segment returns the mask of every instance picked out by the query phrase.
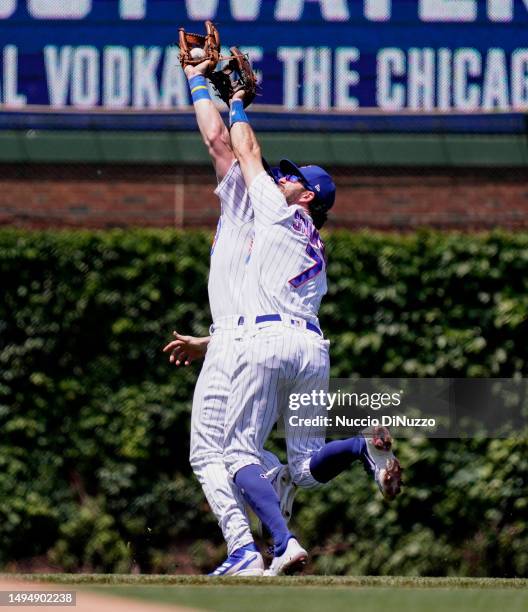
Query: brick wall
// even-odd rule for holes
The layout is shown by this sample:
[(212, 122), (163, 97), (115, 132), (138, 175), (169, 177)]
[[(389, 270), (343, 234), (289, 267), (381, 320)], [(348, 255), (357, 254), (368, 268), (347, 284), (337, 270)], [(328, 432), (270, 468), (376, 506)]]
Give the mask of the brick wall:
[[(218, 207), (213, 192), (215, 181), (212, 169), (207, 167), (63, 165), (0, 165), (0, 224), (36, 228), (59, 227), (81, 227), (102, 228), (132, 226), (215, 227)], [(528, 169), (447, 169), (341, 169), (333, 171), (338, 187), (338, 194), (330, 225), (334, 227), (390, 229), (406, 230), (425, 226), (446, 229), (478, 230), (499, 226), (511, 229), (528, 229)]]

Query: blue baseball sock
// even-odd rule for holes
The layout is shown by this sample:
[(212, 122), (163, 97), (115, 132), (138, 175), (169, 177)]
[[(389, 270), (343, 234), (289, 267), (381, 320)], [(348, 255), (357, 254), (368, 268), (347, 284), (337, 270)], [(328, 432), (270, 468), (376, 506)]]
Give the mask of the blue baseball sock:
[(253, 464), (241, 468), (236, 474), (234, 479), (244, 498), (260, 519), (272, 536), (274, 543), (274, 556), (280, 556), (285, 550), (289, 539), (293, 537), (288, 528), (280, 509), (280, 501), (271, 483), (263, 476), (265, 472), (260, 465)]
[(310, 471), (315, 480), (321, 483), (326, 483), (345, 470), (349, 468), (353, 461), (362, 458), (366, 448), (366, 441), (361, 435), (344, 440), (337, 440), (328, 443), (313, 455), (310, 461)]

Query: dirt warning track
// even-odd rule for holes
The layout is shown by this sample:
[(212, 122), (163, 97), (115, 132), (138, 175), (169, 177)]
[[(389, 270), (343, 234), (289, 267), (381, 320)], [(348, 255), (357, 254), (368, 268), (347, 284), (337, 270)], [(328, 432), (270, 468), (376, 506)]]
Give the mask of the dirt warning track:
[(1, 609), (21, 611), (44, 612), (58, 612), (71, 610), (73, 612), (197, 612), (196, 609), (172, 605), (154, 604), (148, 602), (92, 592), (79, 588), (79, 585), (61, 585), (36, 582), (24, 582), (2, 578), (0, 582), (0, 591), (34, 591), (48, 592), (71, 591), (76, 593), (76, 606), (58, 605), (19, 605), (1, 606)]

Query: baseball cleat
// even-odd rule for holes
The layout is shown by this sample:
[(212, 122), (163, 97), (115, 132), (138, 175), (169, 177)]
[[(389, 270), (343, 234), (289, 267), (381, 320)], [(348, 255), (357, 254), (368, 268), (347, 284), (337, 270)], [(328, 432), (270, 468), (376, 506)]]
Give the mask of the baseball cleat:
[(372, 443), (377, 450), (382, 451), (390, 451), (392, 447), (392, 437), (389, 431), (386, 427), (377, 426), (372, 429), (371, 437)]
[(289, 539), (286, 549), (282, 555), (274, 557), (269, 568), (264, 571), (264, 576), (276, 576), (285, 574), (289, 575), (302, 570), (306, 564), (308, 556), (307, 551), (302, 548), (297, 540), (293, 537)]
[(389, 431), (386, 427), (373, 427), (375, 428), (364, 430), (362, 433), (366, 443), (366, 450), (364, 455), (365, 467), (373, 476), (381, 492), (386, 499), (391, 500), (395, 498), (401, 491), (401, 477), (402, 469), (398, 460), (394, 455), (392, 451), (392, 438)]
[(262, 556), (254, 544), (250, 544), (236, 550), (217, 568), (208, 576), (262, 576), (264, 571), (264, 564)]
[[(279, 465), (269, 470), (265, 475), (267, 480), (271, 483), (275, 490), (280, 501), (280, 510), (287, 524), (291, 520), (293, 503), (297, 490), (292, 480), (289, 469), (287, 465)], [(262, 537), (263, 533), (263, 527), (261, 521), (257, 518), (256, 532)]]

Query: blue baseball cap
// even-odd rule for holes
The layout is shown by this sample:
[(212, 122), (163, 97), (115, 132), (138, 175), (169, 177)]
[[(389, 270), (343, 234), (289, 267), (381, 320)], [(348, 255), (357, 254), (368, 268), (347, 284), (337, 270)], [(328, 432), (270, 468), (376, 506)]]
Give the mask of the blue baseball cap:
[(301, 178), (305, 187), (314, 193), (316, 202), (321, 204), (325, 211), (329, 210), (334, 204), (335, 198), (336, 187), (330, 175), (322, 168), (316, 165), (309, 165), (299, 167), (290, 160), (282, 159), (279, 165), (281, 173), (284, 175), (292, 174)]
[(264, 168), (268, 174), (274, 181), (277, 184), (280, 178), (283, 176), (279, 167), (271, 167), (270, 165), (264, 157), (262, 157), (262, 161)]

